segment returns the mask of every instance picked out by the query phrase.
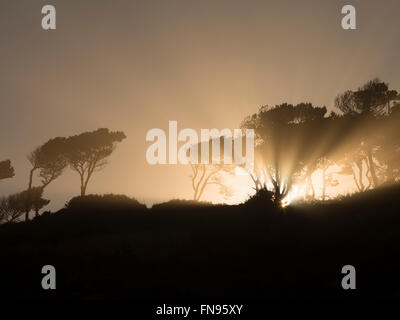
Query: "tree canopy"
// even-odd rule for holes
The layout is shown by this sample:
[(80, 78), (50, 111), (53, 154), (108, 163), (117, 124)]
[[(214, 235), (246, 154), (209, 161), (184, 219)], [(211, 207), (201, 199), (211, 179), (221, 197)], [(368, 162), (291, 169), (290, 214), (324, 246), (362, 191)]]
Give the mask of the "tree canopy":
[(71, 136), (66, 139), (66, 144), (64, 156), (71, 169), (77, 172), (80, 178), (80, 186), (81, 196), (85, 195), (88, 183), (94, 172), (102, 169), (107, 163), (107, 159), (115, 149), (118, 142), (120, 142), (126, 138), (125, 134), (120, 131), (111, 132), (106, 128), (102, 128), (91, 132), (87, 132), (77, 135)]
[(0, 180), (8, 178), (12, 178), (15, 174), (14, 169), (11, 165), (11, 161), (9, 160), (3, 160), (5, 161), (0, 161)]
[[(249, 173), (255, 185), (256, 190), (267, 187), (274, 192), (274, 198), (278, 201), (287, 196), (294, 184), (305, 185), (305, 196), (315, 198), (315, 192), (312, 179), (313, 173), (317, 170), (322, 170), (322, 198), (325, 199), (327, 186), (336, 186), (340, 183), (333, 175), (352, 175), (357, 191), (363, 191), (377, 187), (382, 184), (400, 180), (400, 145), (397, 135), (397, 127), (400, 120), (400, 98), (397, 91), (389, 89), (389, 85), (377, 79), (373, 79), (353, 92), (349, 90), (337, 96), (334, 104), (339, 113), (331, 112), (328, 116), (326, 107), (318, 107), (308, 103), (293, 105), (285, 103), (273, 107), (265, 106), (261, 107), (258, 112), (244, 119), (241, 127), (254, 129), (256, 136), (256, 161), (254, 171)], [(334, 172), (328, 170), (332, 167), (340, 168)]]

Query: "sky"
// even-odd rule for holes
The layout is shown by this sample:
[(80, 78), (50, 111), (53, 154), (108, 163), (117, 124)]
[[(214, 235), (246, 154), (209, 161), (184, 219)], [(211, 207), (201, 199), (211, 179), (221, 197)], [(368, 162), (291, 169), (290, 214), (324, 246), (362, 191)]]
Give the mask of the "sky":
[[(285, 102), (296, 104), (305, 101), (332, 109), (335, 96), (348, 89), (355, 89), (376, 76), (389, 83), (392, 89), (400, 89), (398, 53), (400, 49), (400, 4), (399, 0), (299, 1), (279, 0), (275, 1), (193, 0), (146, 1), (8, 0), (0, 0), (0, 111), (0, 160), (10, 159), (16, 171), (15, 178), (0, 181), (0, 196), (24, 190), (28, 183), (29, 163), (25, 156), (39, 145), (56, 136), (68, 136), (103, 127), (124, 131), (127, 137), (117, 148), (104, 169), (94, 175), (88, 187), (88, 193), (122, 193), (149, 204), (175, 198), (192, 198), (189, 167), (178, 165), (151, 165), (146, 162), (146, 150), (150, 144), (145, 139), (147, 131), (154, 128), (168, 129), (168, 120), (177, 120), (179, 129), (188, 128), (238, 128), (244, 117), (256, 112), (261, 105), (273, 105)], [(68, 171), (46, 188), (45, 197), (52, 200), (50, 208), (57, 209), (72, 197), (79, 194), (79, 178), (75, 172)], [(56, 7), (57, 29), (45, 31), (41, 27), (41, 7), (50, 3)], [(357, 30), (343, 30), (341, 26), (341, 7), (350, 3), (356, 8)], [(205, 191), (204, 200), (224, 201), (214, 188)], [(250, 191), (240, 181), (235, 199), (243, 199)]]

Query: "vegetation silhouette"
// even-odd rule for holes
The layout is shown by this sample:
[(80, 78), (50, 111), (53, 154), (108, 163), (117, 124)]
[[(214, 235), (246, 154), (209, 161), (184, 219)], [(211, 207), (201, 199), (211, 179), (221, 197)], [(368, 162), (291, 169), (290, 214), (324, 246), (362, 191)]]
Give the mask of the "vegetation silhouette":
[(79, 135), (68, 137), (66, 140), (66, 151), (63, 153), (72, 170), (76, 171), (79, 175), (80, 179), (80, 184), (81, 196), (85, 195), (88, 183), (94, 172), (101, 170), (107, 163), (107, 159), (112, 153), (115, 150), (116, 144), (126, 138), (125, 134), (122, 132), (112, 132), (105, 128), (102, 128), (92, 132), (86, 132)]
[(0, 180), (4, 179), (11, 178), (15, 175), (14, 169), (11, 165), (11, 161), (9, 160), (3, 160), (5, 161), (0, 161)]
[[(396, 129), (399, 122), (400, 97), (396, 90), (389, 90), (389, 85), (376, 78), (355, 91), (347, 91), (336, 98), (335, 106), (342, 114), (332, 112), (328, 116), (326, 107), (316, 107), (309, 103), (301, 103), (297, 105), (283, 104), (274, 107), (262, 106), (257, 113), (245, 118), (241, 127), (255, 130), (256, 138), (255, 171), (249, 172), (256, 190), (264, 186), (273, 191), (275, 201), (279, 202), (287, 196), (294, 185), (305, 185), (305, 197), (312, 199), (316, 197), (312, 175), (318, 170), (322, 170), (322, 199), (326, 199), (326, 190), (328, 186), (336, 186), (340, 183), (334, 175), (351, 175), (357, 188), (360, 192), (399, 180), (400, 168), (399, 148)], [(335, 166), (341, 169), (334, 172), (327, 172)]]
[[(221, 173), (233, 173), (236, 167), (223, 164), (202, 166), (191, 165), (194, 200), (177, 199), (147, 207), (135, 199), (122, 195), (86, 195), (89, 182), (96, 171), (102, 169), (118, 143), (126, 138), (124, 132), (101, 129), (68, 137), (55, 137), (37, 148), (28, 156), (31, 166), (27, 190), (0, 199), (0, 273), (7, 274), (0, 289), (0, 298), (80, 298), (84, 299), (129, 298), (141, 300), (202, 299), (243, 299), (247, 300), (309, 298), (360, 299), (383, 298), (398, 299), (400, 295), (399, 257), (400, 223), (400, 147), (397, 127), (400, 122), (400, 95), (383, 82), (375, 78), (354, 91), (349, 90), (337, 96), (335, 103), (336, 112), (327, 113), (327, 108), (306, 103), (265, 106), (243, 120), (241, 127), (255, 131), (255, 167), (249, 173), (255, 193), (239, 205), (214, 204), (199, 201), (207, 185), (214, 183), (222, 187)], [(39, 211), (50, 202), (43, 198), (44, 189), (68, 167), (77, 172), (80, 179), (80, 195), (71, 199), (60, 211), (40, 215)], [(57, 291), (45, 292), (36, 283), (44, 262), (57, 266)], [(341, 286), (341, 268), (349, 263), (357, 267), (357, 290), (344, 292)], [(342, 175), (351, 177), (358, 194), (329, 198), (329, 188), (338, 186)], [(10, 178), (15, 174), (10, 160), (0, 162), (0, 179)], [(320, 171), (320, 194), (315, 187), (315, 174)], [(304, 193), (293, 196), (294, 189), (303, 185)], [(34, 219), (28, 221), (31, 210), (36, 212)], [(34, 186), (35, 178), (39, 178), (41, 184)], [(26, 222), (20, 221), (24, 213)]]
[[(260, 191), (244, 204), (234, 206), (205, 204), (191, 201), (173, 201), (148, 208), (133, 199), (117, 195), (89, 195), (72, 199), (65, 207), (56, 213), (39, 216), (28, 223), (11, 223), (0, 226), (0, 271), (8, 275), (2, 282), (0, 296), (24, 298), (79, 298), (84, 299), (129, 298), (141, 300), (164, 299), (263, 299), (324, 298), (347, 299), (398, 298), (400, 281), (397, 270), (400, 266), (398, 250), (400, 219), (398, 201), (392, 201), (400, 196), (400, 186), (390, 186), (372, 190), (335, 200), (304, 202), (285, 208), (277, 207), (271, 199), (266, 203), (263, 192), (272, 198), (271, 191)], [(57, 290), (51, 293), (40, 289), (36, 282), (43, 260), (57, 267)], [(341, 287), (341, 266), (352, 263), (357, 269), (357, 290), (345, 293)]]
[[(125, 134), (119, 131), (113, 132), (106, 128), (101, 128), (94, 131), (68, 137), (57, 137), (49, 140), (42, 145), (34, 149), (27, 157), (31, 165), (29, 173), (28, 186), (26, 190), (2, 200), (4, 213), (0, 222), (6, 222), (18, 220), (22, 215), (19, 210), (24, 207), (25, 217), (25, 221), (29, 221), (29, 213), (35, 209), (35, 216), (38, 216), (40, 210), (50, 202), (42, 198), (43, 191), (51, 182), (60, 177), (66, 167), (68, 166), (79, 174), (80, 180), (80, 192), (81, 196), (85, 195), (88, 184), (90, 179), (96, 171), (103, 169), (107, 163), (107, 159), (116, 148), (116, 144), (126, 138)], [(0, 162), (0, 179), (10, 178), (14, 176), (14, 170), (11, 164), (10, 160)], [(33, 186), (35, 174), (40, 179), (40, 186)]]
[(106, 194), (104, 195), (91, 195), (75, 197), (70, 200), (65, 206), (66, 209), (72, 211), (78, 210), (93, 211), (93, 212), (114, 210), (119, 211), (126, 211), (145, 210), (146, 206), (140, 203), (136, 200), (123, 195)]

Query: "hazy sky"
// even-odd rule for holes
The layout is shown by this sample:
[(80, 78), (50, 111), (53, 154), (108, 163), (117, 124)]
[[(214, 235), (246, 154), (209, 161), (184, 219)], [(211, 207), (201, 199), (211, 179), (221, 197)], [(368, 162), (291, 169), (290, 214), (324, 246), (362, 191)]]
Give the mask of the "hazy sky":
[[(124, 131), (128, 137), (118, 147), (106, 168), (94, 176), (88, 187), (88, 193), (123, 193), (147, 202), (178, 198), (191, 198), (189, 168), (180, 166), (149, 166), (144, 153), (149, 145), (145, 140), (146, 131), (153, 128), (167, 129), (169, 120), (177, 120), (180, 128), (238, 128), (243, 117), (257, 111), (259, 105), (308, 101), (331, 108), (335, 96), (347, 89), (354, 89), (376, 76), (390, 83), (392, 88), (400, 89), (399, 66), (400, 36), (400, 4), (399, 0), (301, 1), (221, 1), (191, 0), (171, 1), (131, 1), (13, 0), (0, 0), (0, 99), (1, 111), (0, 124), (1, 160), (10, 158), (16, 171), (16, 177), (0, 181), (0, 195), (23, 190), (27, 186), (29, 166), (26, 155), (36, 147), (54, 136), (66, 136), (103, 127)], [(45, 196), (52, 200), (52, 208), (58, 207), (71, 197), (79, 193), (79, 180), (76, 173), (68, 170), (45, 190)], [(41, 7), (46, 4), (55, 5), (57, 12), (57, 30), (45, 32), (41, 27)], [(341, 25), (341, 7), (346, 4), (355, 5), (357, 12), (357, 30), (342, 30)], [(216, 199), (215, 190), (210, 189), (204, 199)]]

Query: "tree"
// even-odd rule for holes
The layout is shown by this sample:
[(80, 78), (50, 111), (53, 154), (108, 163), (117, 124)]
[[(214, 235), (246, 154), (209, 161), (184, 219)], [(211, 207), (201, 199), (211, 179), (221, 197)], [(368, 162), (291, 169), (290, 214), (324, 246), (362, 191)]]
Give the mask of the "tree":
[[(39, 211), (50, 203), (50, 200), (42, 198), (43, 192), (44, 191), (43, 187), (37, 187), (31, 189), (29, 198), (31, 210), (34, 210), (35, 214), (35, 218), (39, 216)], [(23, 195), (24, 198), (27, 195)]]
[(377, 129), (380, 133), (377, 143), (380, 147), (375, 152), (374, 156), (381, 165), (380, 169), (380, 179), (388, 183), (394, 183), (400, 179), (400, 142), (398, 138), (398, 125), (400, 122), (400, 105), (398, 106), (392, 106), (389, 113), (382, 117), (379, 122)]
[(35, 212), (35, 216), (39, 216), (39, 210), (48, 205), (50, 201), (42, 198), (43, 192), (43, 187), (33, 187), (29, 190), (26, 190), (0, 199), (0, 221), (7, 222), (13, 222), (18, 220), (24, 213), (29, 212), (34, 209)]
[[(376, 142), (380, 133), (370, 129), (374, 127), (375, 120), (382, 113), (390, 114), (391, 102), (396, 100), (398, 95), (396, 90), (389, 90), (389, 84), (382, 82), (377, 78), (366, 83), (355, 91), (348, 91), (338, 96), (335, 100), (335, 107), (341, 110), (344, 114), (353, 115), (355, 119), (359, 120), (360, 118), (364, 124), (369, 124), (368, 126), (364, 125), (367, 130), (360, 141), (363, 146), (367, 161), (368, 171), (372, 179), (372, 183), (375, 188), (379, 185), (379, 181), (377, 171), (377, 164), (375, 163), (374, 154), (380, 146)], [(359, 187), (363, 190), (362, 186)]]
[(0, 180), (8, 178), (12, 178), (15, 174), (14, 169), (11, 165), (11, 161), (9, 160), (3, 160), (5, 161), (0, 161)]
[(338, 95), (335, 100), (335, 107), (342, 111), (343, 114), (350, 114), (381, 113), (383, 108), (389, 111), (391, 102), (397, 99), (398, 93), (394, 90), (389, 90), (389, 84), (382, 82), (377, 78), (374, 79), (369, 81), (355, 91), (348, 90), (343, 93)]
[[(58, 138), (51, 139), (42, 145), (38, 147), (28, 155), (28, 159), (32, 166), (32, 167), (29, 173), (29, 178), (27, 191), (27, 201), (29, 202), (30, 191), (33, 189), (33, 178), (36, 171), (41, 182), (40, 188), (42, 188), (42, 193), (44, 188), (48, 186), (49, 184), (60, 176), (67, 165), (67, 162), (65, 156), (66, 140), (65, 138), (57, 137)], [(26, 213), (25, 221), (29, 219), (29, 209)], [(27, 211), (29, 207), (27, 204)]]
[(341, 169), (338, 174), (347, 175), (351, 175), (356, 186), (358, 191), (361, 192), (368, 190), (372, 187), (371, 179), (368, 179), (368, 185), (365, 184), (365, 178), (368, 178), (368, 172), (364, 173), (365, 168), (367, 164), (367, 158), (361, 154), (357, 151), (353, 152), (355, 153), (346, 154), (340, 163), (341, 165)]
[(65, 138), (57, 137), (58, 138), (51, 139), (42, 145), (38, 147), (28, 155), (28, 159), (32, 166), (29, 175), (28, 191), (32, 186), (34, 173), (38, 170), (38, 176), (41, 181), (41, 186), (44, 188), (61, 175), (63, 171), (67, 164), (66, 160), (64, 156), (65, 148)]
[(76, 171), (79, 175), (80, 179), (80, 190), (81, 196), (85, 196), (88, 183), (94, 172), (102, 169), (107, 163), (107, 159), (116, 148), (116, 144), (126, 138), (125, 134), (119, 131), (113, 132), (110, 131), (106, 128), (102, 128), (92, 132), (87, 132), (69, 137), (66, 140), (66, 150), (64, 155), (67, 162), (70, 166), (72, 170)]
[(231, 190), (227, 186), (223, 184), (222, 177), (222, 173), (232, 174), (235, 166), (234, 165), (218, 164), (195, 164), (191, 163), (190, 165), (192, 170), (191, 178), (192, 186), (194, 192), (193, 199), (199, 201), (207, 185), (218, 185), (221, 194), (227, 196), (231, 195)]
[(358, 107), (355, 103), (354, 95), (352, 91), (348, 90), (343, 93), (338, 95), (335, 99), (334, 105), (337, 108), (344, 114), (350, 114), (359, 113)]
[(302, 175), (306, 175), (308, 183), (312, 187), (311, 175), (315, 169), (315, 163), (317, 159), (314, 153), (309, 150), (316, 145), (311, 143), (310, 139), (316, 136), (313, 130), (311, 124), (322, 122), (327, 111), (325, 107), (315, 107), (310, 103), (301, 103), (295, 106), (285, 103), (274, 107), (264, 106), (260, 108), (258, 113), (248, 117), (242, 122), (242, 128), (254, 129), (256, 137), (255, 160), (255, 169), (250, 175), (255, 185), (256, 191), (270, 185), (274, 193), (274, 201), (279, 202), (288, 195), (294, 183), (301, 178)]
[(23, 214), (25, 210), (24, 209), (23, 207), (15, 205), (15, 195), (10, 195), (12, 196), (4, 197), (0, 198), (0, 223), (10, 222), (14, 222), (18, 220)]
[(319, 160), (318, 165), (322, 172), (322, 194), (321, 199), (324, 201), (326, 198), (326, 190), (328, 186), (332, 186), (333, 187), (338, 185), (339, 184), (338, 180), (334, 178), (334, 173), (332, 172), (328, 173), (328, 168), (334, 164), (334, 161), (326, 156), (322, 156)]
[[(14, 202), (14, 207), (24, 209), (27, 217), (29, 217), (29, 212), (34, 210), (36, 218), (39, 214), (39, 210), (45, 206), (49, 204), (50, 200), (44, 199), (42, 197), (44, 189), (43, 187), (32, 187), (31, 189), (23, 191), (15, 195)], [(27, 218), (24, 219), (27, 221)]]
[[(187, 158), (191, 168), (191, 184), (193, 191), (193, 200), (199, 201), (207, 186), (212, 185), (217, 185), (219, 188), (219, 193), (227, 197), (232, 196), (232, 190), (223, 183), (223, 174), (233, 174), (234, 170), (236, 166), (233, 162), (233, 152), (231, 155), (227, 155), (231, 163), (225, 163), (225, 152), (224, 148), (225, 144), (225, 138), (233, 143), (234, 140), (230, 137), (221, 136), (211, 138), (207, 141), (204, 141), (191, 146), (187, 151)], [(202, 153), (203, 147), (208, 144), (208, 157), (207, 161), (203, 161)], [(216, 142), (217, 149), (219, 146), (219, 160), (212, 154), (214, 151), (213, 146), (213, 142)], [(191, 148), (198, 150), (197, 155), (197, 159), (191, 155)], [(207, 156), (203, 157), (207, 159)], [(213, 163), (218, 162), (220, 163)]]

